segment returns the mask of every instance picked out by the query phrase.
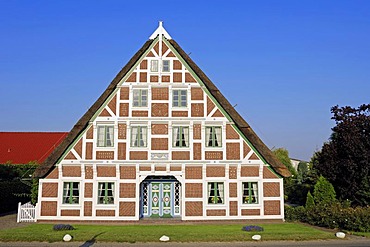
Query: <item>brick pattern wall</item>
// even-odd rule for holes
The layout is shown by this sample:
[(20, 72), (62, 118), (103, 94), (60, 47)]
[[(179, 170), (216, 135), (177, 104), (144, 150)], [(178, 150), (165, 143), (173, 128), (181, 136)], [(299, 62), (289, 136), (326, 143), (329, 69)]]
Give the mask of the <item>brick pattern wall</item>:
[(81, 175), (81, 166), (62, 166), (62, 171), (63, 177), (80, 177)]
[(120, 166), (120, 178), (123, 179), (136, 179), (136, 167), (134, 166)]
[(191, 106), (191, 117), (203, 117), (204, 115), (204, 104), (202, 103), (192, 103)]
[(140, 165), (139, 170), (140, 171), (151, 171), (151, 166), (146, 166)]
[(214, 117), (224, 117), (224, 116), (221, 112), (221, 111), (217, 109), (213, 115), (211, 116)]
[(77, 159), (74, 154), (70, 151), (65, 157), (66, 160), (76, 160)]
[(233, 125), (227, 124), (226, 127), (226, 139), (239, 139), (240, 137), (238, 133), (236, 132), (232, 126)]
[(201, 88), (191, 88), (191, 100), (203, 100), (203, 89)]
[(196, 81), (193, 76), (189, 73), (185, 73), (185, 82), (196, 82)]
[(46, 201), (42, 201), (41, 204), (41, 216), (57, 216), (57, 202)]
[(120, 183), (120, 198), (135, 198), (136, 196), (136, 184), (134, 183)]
[(109, 109), (116, 115), (116, 101), (117, 103), (116, 99), (116, 95), (115, 95), (108, 104)]
[(198, 140), (202, 139), (201, 138), (201, 124), (194, 124), (193, 127), (193, 139)]
[(241, 169), (241, 176), (244, 177), (258, 177), (259, 175), (259, 167), (257, 166), (242, 166)]
[(93, 139), (93, 127), (91, 127), (93, 126), (89, 127), (86, 133), (86, 139)]
[(166, 171), (166, 166), (156, 165), (155, 166), (155, 171)]
[(229, 183), (229, 197), (237, 197), (237, 183)]
[(83, 138), (81, 138), (74, 147), (75, 150), (80, 157), (82, 157), (82, 148)]
[(185, 202), (185, 216), (203, 216), (203, 202)]
[(119, 216), (135, 216), (135, 202), (120, 202), (119, 205)]
[(129, 98), (129, 87), (122, 87), (120, 90), (120, 99), (123, 100), (128, 100)]
[(172, 111), (172, 117), (186, 117), (188, 116), (188, 112), (186, 111)]
[(146, 151), (131, 151), (129, 152), (130, 160), (148, 160), (148, 152)]
[(84, 196), (86, 198), (92, 198), (93, 194), (93, 183), (85, 183)]
[(193, 143), (193, 159), (196, 160), (201, 160), (202, 158), (202, 150), (201, 143)]
[(254, 153), (248, 158), (251, 160), (259, 160), (258, 156)]
[(181, 171), (182, 169), (182, 167), (181, 166), (171, 165), (170, 167), (170, 171)]
[(145, 72), (140, 72), (139, 77), (139, 81), (142, 82), (147, 82), (147, 73)]
[(48, 179), (57, 179), (59, 178), (59, 174), (58, 169), (56, 166), (46, 177)]
[(203, 184), (201, 183), (186, 183), (185, 186), (185, 197), (188, 198), (202, 198), (203, 196)]
[(119, 116), (122, 117), (128, 117), (129, 109), (129, 104), (127, 103), (120, 103), (119, 112)]
[(176, 82), (174, 83), (178, 82), (182, 82), (182, 73), (180, 72), (174, 72), (173, 75), (173, 82)]
[(127, 128), (126, 124), (118, 124), (118, 139), (126, 139), (126, 134)]
[(85, 179), (93, 179), (93, 167), (91, 166), (85, 166)]
[(147, 60), (142, 60), (142, 62), (140, 64), (140, 69), (147, 69), (148, 68), (147, 64), (148, 64)]
[(61, 210), (61, 216), (80, 216), (80, 210)]
[(226, 143), (226, 159), (229, 160), (239, 160), (240, 158), (240, 144), (238, 143)]
[(244, 216), (256, 216), (260, 215), (260, 209), (242, 209), (241, 211), (241, 215)]
[(168, 117), (169, 107), (170, 106), (166, 103), (152, 103), (152, 107), (151, 107), (152, 112), (151, 113), (152, 117)]
[(190, 152), (188, 151), (172, 151), (172, 159), (175, 160), (189, 160), (190, 158)]
[(126, 143), (118, 143), (118, 160), (126, 160)]
[(191, 167), (187, 167), (189, 166), (185, 167), (185, 178), (188, 179), (202, 179), (202, 168), (201, 166), (195, 167), (197, 166)]
[(168, 125), (166, 124), (152, 124), (151, 127), (151, 134), (154, 135), (159, 135), (163, 134), (164, 135), (168, 134)]
[(58, 183), (42, 183), (42, 197), (57, 197), (58, 195)]
[(230, 201), (229, 204), (229, 212), (230, 216), (237, 216), (238, 214), (238, 202), (236, 201)]
[(263, 196), (266, 197), (279, 197), (280, 195), (280, 184), (276, 182), (264, 182), (263, 185)]
[(168, 88), (157, 88), (153, 87), (152, 90), (152, 100), (168, 100), (169, 98), (169, 92)]
[(115, 216), (115, 210), (96, 210), (96, 216), (101, 217), (106, 217)]
[(182, 68), (182, 63), (180, 61), (176, 60), (174, 60), (173, 63), (173, 69), (176, 70), (181, 70)]
[(88, 201), (85, 201), (84, 204), (84, 216), (92, 216), (92, 202)]
[(270, 170), (268, 167), (264, 167), (263, 170), (263, 178), (279, 178), (271, 171)]
[(229, 166), (229, 179), (237, 179), (237, 167), (235, 166)]
[(116, 167), (114, 166), (97, 166), (97, 176), (100, 177), (116, 177)]
[(218, 210), (206, 210), (207, 217), (208, 216), (226, 216), (226, 210), (222, 209)]
[(206, 169), (206, 176), (209, 177), (225, 177), (225, 166), (207, 166)]
[(208, 160), (222, 160), (223, 158), (223, 152), (221, 151), (205, 151), (205, 159)]
[(279, 215), (281, 214), (280, 207), (280, 201), (276, 200), (277, 201), (273, 200), (275, 201), (264, 201), (264, 215)]
[(148, 117), (148, 111), (144, 111), (142, 110), (140, 111), (132, 111), (132, 116), (135, 117)]
[(114, 151), (97, 151), (96, 154), (96, 159), (99, 160), (113, 160), (114, 158)]
[(168, 150), (168, 138), (151, 138), (151, 146), (152, 150)]
[(246, 143), (247, 142), (243, 142), (243, 157), (245, 158), (247, 156), (251, 149), (250, 148)]
[(133, 72), (126, 80), (126, 82), (136, 82), (136, 72)]
[(93, 143), (89, 143), (91, 142), (87, 143), (86, 144), (86, 149), (85, 156), (86, 160), (91, 160), (93, 155)]
[(207, 96), (207, 116), (209, 115), (212, 110), (213, 110), (215, 106), (211, 99)]

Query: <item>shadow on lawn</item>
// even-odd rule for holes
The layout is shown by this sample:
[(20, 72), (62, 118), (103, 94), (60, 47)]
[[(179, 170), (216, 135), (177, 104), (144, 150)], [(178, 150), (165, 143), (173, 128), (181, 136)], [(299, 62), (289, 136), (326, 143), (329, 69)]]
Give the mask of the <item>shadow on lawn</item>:
[(89, 247), (93, 245), (95, 242), (96, 244), (96, 237), (97, 237), (102, 234), (106, 232), (102, 232), (94, 236), (93, 237), (92, 239), (88, 240), (83, 244), (80, 246), (78, 247)]

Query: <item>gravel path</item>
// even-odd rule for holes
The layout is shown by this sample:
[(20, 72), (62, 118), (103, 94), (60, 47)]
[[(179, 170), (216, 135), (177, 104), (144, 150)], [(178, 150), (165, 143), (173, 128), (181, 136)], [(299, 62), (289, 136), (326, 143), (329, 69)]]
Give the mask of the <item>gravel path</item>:
[(4, 215), (0, 216), (0, 230), (4, 229), (13, 228), (22, 227), (35, 223), (17, 223), (17, 215), (15, 212), (7, 215)]

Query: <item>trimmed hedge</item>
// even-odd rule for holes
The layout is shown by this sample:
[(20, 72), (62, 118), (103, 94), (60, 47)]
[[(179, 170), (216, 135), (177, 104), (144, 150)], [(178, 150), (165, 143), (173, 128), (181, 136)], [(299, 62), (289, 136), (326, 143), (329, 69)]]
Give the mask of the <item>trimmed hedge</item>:
[(349, 231), (370, 232), (370, 207), (360, 207), (352, 208), (337, 202), (329, 205), (323, 206), (317, 206), (307, 209), (302, 206), (297, 207), (285, 206), (285, 219), (288, 221), (299, 221), (318, 226), (330, 228), (336, 228)]

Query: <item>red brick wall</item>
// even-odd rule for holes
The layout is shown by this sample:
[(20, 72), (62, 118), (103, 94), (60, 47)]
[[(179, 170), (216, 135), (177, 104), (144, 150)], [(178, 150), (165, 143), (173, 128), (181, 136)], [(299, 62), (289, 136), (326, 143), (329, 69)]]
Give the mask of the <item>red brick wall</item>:
[(170, 171), (181, 171), (182, 169), (182, 167), (180, 166), (171, 165), (170, 167)]
[(193, 127), (193, 139), (201, 139), (201, 124), (194, 124)]
[(86, 201), (88, 202), (84, 202), (84, 216), (92, 216), (92, 202)]
[(185, 202), (185, 216), (203, 216), (203, 202)]
[(86, 155), (85, 153), (86, 157), (85, 156), (86, 160), (90, 160), (92, 159), (93, 151), (93, 143), (86, 143)]
[(186, 117), (188, 116), (188, 112), (186, 111), (172, 111), (172, 117)]
[(83, 138), (81, 138), (74, 147), (75, 150), (80, 157), (82, 157), (82, 148)]
[(57, 202), (42, 201), (41, 204), (41, 216), (57, 216)]
[(119, 216), (135, 216), (135, 202), (120, 202), (119, 205)]
[(237, 179), (237, 167), (235, 166), (230, 166), (229, 169), (229, 179)]
[(229, 196), (232, 197), (237, 197), (237, 183), (229, 183)]
[(281, 211), (280, 210), (280, 201), (275, 200), (273, 201), (264, 201), (264, 215), (280, 215)]
[(120, 178), (123, 179), (136, 179), (136, 167), (134, 166), (120, 166)]
[(58, 197), (58, 183), (42, 183), (42, 197)]
[(275, 175), (271, 170), (270, 172), (269, 168), (265, 167), (263, 169), (263, 178), (278, 178), (277, 175)]
[(191, 100), (203, 100), (203, 89), (201, 88), (191, 88)]
[(53, 170), (48, 174), (46, 178), (49, 179), (57, 179), (59, 178), (59, 174), (58, 169), (56, 166), (54, 169), (53, 167)]
[(201, 183), (186, 183), (185, 186), (185, 197), (188, 198), (202, 198), (203, 196), (203, 184)]
[(151, 129), (151, 131), (152, 135), (168, 134), (168, 125), (166, 124), (152, 124)]
[(192, 103), (191, 106), (191, 117), (203, 117), (204, 115), (204, 104), (202, 103)]
[(79, 166), (62, 166), (62, 173), (64, 177), (81, 177), (81, 167)]
[(129, 104), (127, 103), (120, 103), (119, 112), (119, 116), (122, 117), (127, 117), (129, 112)]
[(222, 209), (218, 210), (206, 210), (207, 216), (226, 216), (226, 210), (221, 210)]
[(207, 166), (206, 169), (206, 176), (209, 177), (225, 177), (225, 166)]
[(151, 141), (151, 146), (152, 150), (168, 150), (168, 138), (152, 138)]
[(156, 165), (155, 166), (155, 171), (166, 171), (166, 166)]
[(205, 159), (208, 160), (222, 160), (223, 158), (223, 152), (221, 151), (205, 151)]
[(99, 160), (113, 160), (114, 158), (114, 151), (97, 151), (96, 154), (96, 159)]
[(238, 202), (236, 201), (230, 201), (229, 204), (229, 212), (230, 216), (237, 216), (238, 214)]
[(168, 115), (168, 107), (169, 107), (167, 103), (152, 103), (152, 117), (167, 117)]
[(242, 166), (241, 169), (241, 176), (244, 177), (258, 177), (259, 175), (259, 167), (257, 166)]
[(120, 99), (123, 100), (128, 100), (129, 98), (129, 87), (122, 87), (120, 90)]
[(135, 198), (136, 196), (136, 184), (134, 183), (120, 183), (120, 198)]
[(263, 185), (263, 193), (264, 197), (279, 197), (280, 195), (280, 184), (276, 182), (264, 182)]
[(139, 111), (132, 111), (132, 116), (135, 117), (148, 117), (148, 111), (145, 111), (141, 110)]
[(129, 152), (130, 158), (130, 160), (147, 160), (148, 158), (148, 152), (146, 151), (131, 151)]
[(239, 135), (230, 124), (227, 124), (226, 127), (226, 139), (238, 139), (240, 138)]
[(226, 143), (226, 159), (229, 160), (239, 160), (240, 158), (240, 144), (238, 143)]
[(126, 139), (126, 132), (127, 128), (126, 124), (118, 124), (118, 139)]
[(61, 216), (80, 216), (80, 210), (61, 210)]
[(185, 178), (188, 179), (202, 179), (202, 167), (200, 166), (188, 166), (186, 167), (185, 168)]
[(253, 216), (251, 215), (255, 216), (260, 215), (260, 209), (242, 209), (241, 211), (241, 215), (244, 216)]
[(92, 198), (93, 192), (93, 183), (85, 183), (84, 196), (86, 198)]
[(140, 72), (139, 77), (140, 75), (139, 81), (142, 82), (147, 82), (147, 73), (145, 72)]
[(91, 166), (85, 166), (85, 179), (93, 179), (93, 167)]
[(172, 151), (172, 159), (175, 160), (189, 160), (190, 158), (190, 152), (186, 151)]
[(243, 142), (243, 158), (245, 158), (247, 156), (251, 149), (250, 148), (246, 143), (247, 142)]
[(111, 216), (115, 216), (115, 210), (96, 210), (96, 216), (107, 217)]
[(86, 133), (86, 139), (93, 139), (93, 127), (92, 126), (90, 127), (89, 128)]
[(114, 166), (97, 166), (97, 176), (100, 177), (115, 177), (116, 175), (116, 167)]
[(118, 143), (118, 157), (116, 157), (120, 160), (126, 160), (126, 143)]
[(193, 143), (193, 159), (196, 160), (201, 160), (202, 154), (202, 152), (201, 143)]

